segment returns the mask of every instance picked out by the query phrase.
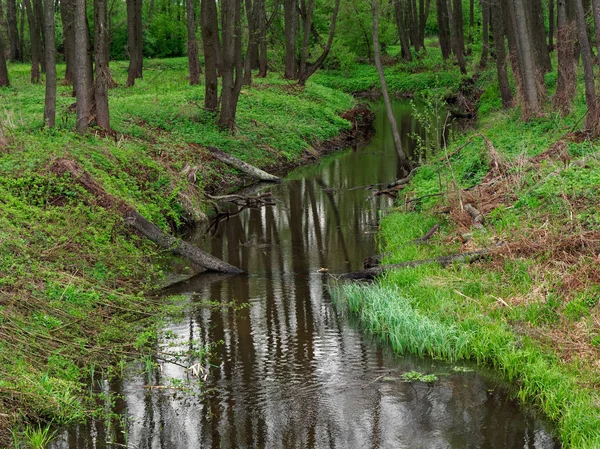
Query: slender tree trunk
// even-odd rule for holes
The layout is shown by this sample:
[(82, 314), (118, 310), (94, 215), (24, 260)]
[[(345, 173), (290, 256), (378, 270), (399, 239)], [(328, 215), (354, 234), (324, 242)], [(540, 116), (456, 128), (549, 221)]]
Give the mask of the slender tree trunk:
[(307, 68), (308, 61), (308, 53), (310, 45), (310, 41), (312, 22), (314, 7), (314, 0), (300, 0), (301, 16), (303, 36), (300, 54), (299, 79), (303, 77)]
[(581, 54), (584, 72), (585, 92), (587, 111), (585, 126), (586, 131), (590, 132), (593, 138), (600, 136), (600, 117), (595, 90), (595, 83), (592, 54), (586, 27), (586, 21), (584, 9), (581, 0), (574, 0), (574, 1)]
[(44, 122), (45, 126), (52, 128), (55, 126), (57, 85), (56, 64), (55, 30), (54, 17), (54, 0), (45, 0), (45, 36), (46, 40), (45, 45), (45, 56), (46, 76), (45, 95)]
[(243, 85), (252, 85), (252, 70), (258, 66), (258, 43), (259, 39), (258, 22), (258, 9), (259, 5), (257, 0), (245, 0), (248, 29), (248, 41), (246, 57), (244, 63), (244, 70)]
[(89, 50), (90, 45), (89, 38), (89, 31), (86, 14), (86, 0), (74, 0), (75, 54), (75, 79), (77, 96), (76, 109), (77, 114), (76, 131), (82, 134), (87, 132), (89, 125), (93, 119), (93, 75), (89, 61), (90, 57)]
[(135, 79), (142, 78), (143, 57), (142, 12), (142, 0), (126, 0), (127, 8), (128, 45), (129, 59), (130, 57), (126, 87), (130, 87), (134, 85)]
[(558, 64), (558, 75), (556, 92), (553, 101), (553, 106), (561, 112), (563, 116), (568, 115), (571, 110), (573, 99), (576, 93), (576, 65), (574, 39), (574, 23), (569, 18), (567, 12), (567, 0), (558, 0), (557, 15), (557, 42)]
[(517, 38), (517, 48), (519, 55), (519, 62), (522, 79), (523, 93), (524, 116), (526, 119), (532, 116), (538, 116), (541, 114), (540, 97), (537, 86), (539, 77), (537, 71), (531, 39), (528, 30), (526, 11), (522, 0), (508, 0), (513, 2), (515, 26)]
[(46, 68), (45, 65), (45, 36), (45, 29), (44, 25), (45, 21), (44, 16), (44, 8), (41, 0), (33, 0), (33, 14), (36, 31), (35, 33), (37, 38), (39, 39), (39, 49), (41, 70), (45, 73)]
[(314, 63), (309, 65), (304, 71), (299, 80), (299, 85), (305, 85), (306, 82), (322, 65), (330, 52), (334, 37), (339, 10), (340, 4), (340, 0), (336, 0), (332, 17), (330, 24), (330, 29), (329, 33), (328, 40), (323, 51), (319, 57)]
[(38, 30), (34, 16), (34, 12), (30, 0), (23, 0), (28, 20), (31, 48), (32, 65), (31, 72), (31, 84), (38, 84), (40, 81), (40, 71), (41, 49), (40, 34), (35, 32)]
[(256, 20), (258, 39), (258, 65), (259, 71), (258, 76), (263, 78), (267, 76), (268, 65), (267, 52), (267, 22), (265, 0), (255, 0), (255, 5), (257, 13)]
[(25, 7), (22, 2), (19, 7), (20, 20), (19, 35), (19, 52), (22, 62), (24, 59), (24, 52), (25, 30), (25, 18), (26, 14)]
[(372, 4), (373, 26), (372, 33), (375, 63), (379, 76), (388, 119), (391, 127), (395, 145), (400, 164), (407, 174), (410, 170), (410, 162), (403, 149), (401, 140), (395, 117), (393, 111), (388, 91), (383, 67), (381, 62), (379, 40), (379, 13), (378, 0), (372, 0)]
[(451, 28), (451, 39), (453, 51), (457, 58), (460, 70), (462, 74), (467, 74), (466, 63), (464, 52), (464, 34), (463, 19), (462, 0), (454, 0), (452, 8), (451, 1), (453, 0), (447, 0), (447, 6), (450, 18)]
[(0, 88), (9, 86), (10, 85), (4, 48), (2, 33), (0, 33)]
[(218, 124), (221, 128), (233, 132), (235, 127), (235, 121), (237, 106), (243, 80), (243, 75), (241, 23), (241, 0), (221, 0), (222, 53), (223, 57), (221, 101), (221, 109)]
[(217, 58), (218, 24), (218, 18), (215, 0), (201, 0), (201, 23), (202, 39), (204, 51), (205, 73), (205, 108), (210, 111), (216, 112), (218, 108), (218, 87)]
[(544, 23), (543, 9), (541, 0), (528, 0), (524, 3), (528, 22), (528, 27), (537, 68), (541, 76), (552, 71), (552, 67), (546, 36), (546, 29)]
[(399, 36), (401, 45), (401, 55), (404, 60), (408, 61), (412, 61), (412, 55), (410, 50), (410, 46), (409, 37), (405, 25), (404, 11), (403, 4), (403, 0), (394, 0), (394, 4), (395, 18)]
[(73, 0), (60, 0), (60, 8), (63, 31), (63, 39), (64, 57), (66, 64), (65, 78), (64, 80), (65, 84), (72, 84), (74, 79), (74, 65), (75, 39), (74, 16), (74, 5)]
[(443, 59), (446, 60), (450, 57), (451, 49), (451, 45), (449, 23), (449, 17), (447, 5), (446, 0), (436, 0), (437, 12), (437, 19), (439, 31), (439, 41)]
[(96, 111), (96, 124), (103, 129), (110, 129), (110, 118), (108, 96), (108, 89), (112, 81), (109, 69), (109, 46), (108, 23), (107, 0), (94, 0), (94, 15), (95, 19), (94, 28), (94, 45), (95, 69), (96, 75), (94, 95)]
[[(490, 13), (490, 6), (489, 2), (494, 0), (481, 0), (482, 14), (482, 52), (480, 61), (479, 65), (481, 69), (485, 69), (487, 65), (487, 62), (489, 54), (489, 35)], [(502, 37), (503, 43), (504, 45), (504, 37)]]
[(198, 53), (198, 46), (196, 38), (196, 29), (195, 6), (194, 0), (186, 0), (187, 46), (187, 50), (190, 85), (196, 85), (200, 84), (200, 65)]
[(555, 12), (555, 4), (556, 0), (548, 0), (549, 24), (548, 48), (549, 52), (554, 51), (554, 45), (555, 23), (556, 19)]
[(427, 19), (429, 15), (430, 5), (431, 0), (420, 0), (419, 5), (419, 39), (420, 47), (426, 50), (425, 43), (425, 31), (427, 23)]
[(600, 64), (600, 0), (592, 0), (592, 5), (594, 21), (595, 29), (595, 40), (597, 52), (597, 60)]
[(488, 14), (491, 15), (493, 33), (496, 56), (496, 63), (497, 73), (503, 108), (507, 109), (513, 106), (513, 99), (506, 66), (506, 55), (505, 32), (503, 17), (502, 6), (500, 0), (488, 0), (492, 3), (488, 5)]
[(297, 8), (297, 0), (284, 0), (284, 23), (285, 45), (285, 71), (284, 75), (286, 79), (295, 79), (297, 74), (296, 65), (296, 40)]
[(8, 34), (9, 46), (8, 59), (12, 61), (19, 61), (23, 59), (19, 51), (19, 39), (17, 21), (17, 8), (15, 0), (7, 0), (7, 18)]

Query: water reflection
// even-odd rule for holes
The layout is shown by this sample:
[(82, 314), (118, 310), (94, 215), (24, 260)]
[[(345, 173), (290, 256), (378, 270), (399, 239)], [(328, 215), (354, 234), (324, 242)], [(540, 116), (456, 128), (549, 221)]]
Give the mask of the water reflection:
[[(67, 432), (57, 444), (57, 448), (102, 448), (114, 441), (113, 447), (156, 448), (524, 448), (557, 448), (544, 421), (521, 409), (478, 371), (457, 372), (453, 366), (434, 360), (395, 356), (387, 346), (370, 342), (346, 316), (333, 306), (327, 292), (330, 273), (361, 269), (363, 259), (376, 253), (374, 238), (381, 212), (392, 206), (388, 198), (372, 196), (373, 184), (391, 182), (399, 175), (395, 152), (383, 111), (378, 111), (377, 134), (371, 144), (323, 159), (318, 164), (295, 171), (283, 184), (270, 187), (278, 205), (260, 209), (249, 209), (208, 229), (199, 229), (192, 239), (211, 253), (247, 270), (250, 276), (199, 276), (171, 287), (170, 292), (186, 295), (192, 308), (186, 319), (168, 327), (178, 338), (175, 345), (164, 342), (158, 351), (167, 353), (188, 348), (196, 341), (202, 346), (215, 344), (211, 358), (204, 364), (209, 373), (203, 394), (183, 366), (163, 362), (148, 375), (133, 375), (121, 383), (104, 386), (124, 396), (112, 406), (117, 416), (109, 426), (95, 421)], [(397, 105), (405, 145), (409, 146), (408, 132), (423, 133), (404, 103)], [(402, 374), (409, 371), (435, 373), (440, 380), (432, 384), (402, 382)], [(223, 303), (229, 307), (192, 307), (207, 300)], [(190, 359), (181, 365), (191, 366), (197, 361)]]

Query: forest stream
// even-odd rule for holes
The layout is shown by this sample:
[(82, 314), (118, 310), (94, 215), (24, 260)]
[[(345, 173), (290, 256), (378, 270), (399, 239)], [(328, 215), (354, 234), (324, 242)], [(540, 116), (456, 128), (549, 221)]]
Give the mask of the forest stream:
[[(559, 447), (552, 426), (534, 410), (518, 405), (495, 375), (468, 363), (447, 363), (439, 360), (396, 355), (388, 345), (370, 338), (350, 315), (331, 301), (329, 290), (333, 274), (361, 270), (364, 258), (377, 254), (376, 236), (379, 218), (394, 204), (385, 196), (373, 196), (373, 190), (399, 177), (395, 150), (382, 102), (374, 103), (376, 136), (367, 144), (330, 155), (290, 173), (282, 184), (254, 187), (255, 192), (272, 191), (276, 205), (248, 210), (197, 230), (189, 239), (216, 256), (249, 272), (250, 276), (198, 276), (170, 287), (166, 293), (185, 295), (190, 306), (185, 317), (172, 323), (157, 352), (169, 355), (195, 346), (211, 348), (201, 367), (186, 370), (195, 360), (177, 364), (161, 362), (145, 370), (137, 363), (121, 380), (95, 382), (93, 387), (106, 391), (105, 407), (114, 416), (62, 431), (51, 447), (75, 449), (115, 447), (176, 449), (199, 448), (357, 448), (431, 448), (550, 449)], [(409, 102), (396, 101), (395, 109), (405, 146), (415, 152), (413, 133), (427, 134), (415, 118)], [(402, 376), (412, 372), (436, 375), (434, 382), (408, 381)], [(426, 137), (441, 140), (441, 119), (439, 125)], [(172, 272), (179, 273), (185, 265), (181, 261), (173, 261)], [(201, 388), (195, 375), (205, 379)]]

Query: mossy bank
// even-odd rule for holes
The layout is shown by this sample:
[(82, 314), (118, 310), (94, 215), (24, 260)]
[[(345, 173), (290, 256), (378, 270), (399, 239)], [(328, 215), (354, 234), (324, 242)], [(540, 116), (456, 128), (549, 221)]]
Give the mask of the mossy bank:
[[(518, 397), (525, 402), (535, 404), (556, 422), (565, 448), (600, 448), (600, 406), (598, 390), (600, 383), (600, 273), (597, 262), (600, 251), (599, 157), (597, 143), (578, 131), (586, 109), (583, 93), (577, 96), (573, 112), (564, 118), (549, 110), (543, 118), (523, 122), (519, 108), (502, 112), (497, 86), (481, 84), (483, 90), (479, 106), (479, 121), (474, 131), (452, 137), (452, 143), (439, 154), (429, 154), (429, 162), (418, 168), (409, 186), (398, 192), (397, 207), (382, 218), (379, 239), (384, 265), (486, 249), (490, 256), (470, 263), (456, 263), (444, 268), (435, 263), (386, 272), (371, 286), (346, 285), (340, 292), (352, 311), (358, 313), (367, 329), (387, 340), (398, 351), (452, 360), (471, 359), (497, 369), (518, 386)], [(436, 225), (441, 227), (425, 242), (417, 241)], [(555, 89), (555, 76), (546, 77), (549, 92)]]
[(57, 129), (42, 129), (44, 86), (29, 84), (29, 65), (10, 65), (11, 87), (0, 90), (0, 317), (0, 446), (8, 444), (10, 427), (38, 421), (63, 424), (95, 414), (92, 397), (84, 382), (94, 375), (110, 376), (130, 358), (151, 354), (162, 318), (178, 309), (173, 300), (150, 298), (145, 294), (164, 282), (160, 266), (164, 254), (149, 242), (127, 230), (118, 212), (101, 207), (90, 193), (80, 187), (68, 176), (58, 177), (49, 170), (57, 157), (74, 160), (97, 180), (109, 194), (125, 202), (167, 231), (202, 216), (205, 207), (203, 191), (243, 182), (233, 170), (213, 160), (203, 146), (215, 146), (259, 167), (280, 168), (297, 164), (345, 141), (353, 126), (340, 115), (357, 103), (351, 96), (312, 82), (302, 89), (274, 75), (242, 90), (236, 132), (231, 136), (214, 126), (214, 116), (202, 110), (204, 88), (187, 86), (187, 60), (181, 59), (147, 61), (144, 77), (131, 89), (125, 89), (126, 63), (112, 63), (112, 72), (120, 86), (110, 91), (112, 133), (93, 131), (83, 136), (74, 133), (75, 117), (70, 85), (59, 87)]

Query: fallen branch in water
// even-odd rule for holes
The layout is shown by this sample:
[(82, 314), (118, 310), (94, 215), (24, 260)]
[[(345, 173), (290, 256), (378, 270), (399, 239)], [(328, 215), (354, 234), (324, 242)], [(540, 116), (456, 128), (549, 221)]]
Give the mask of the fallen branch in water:
[(60, 158), (53, 163), (52, 171), (58, 175), (70, 174), (73, 180), (94, 196), (99, 205), (104, 208), (118, 210), (124, 218), (125, 224), (132, 228), (162, 248), (170, 250), (173, 254), (187, 259), (195, 264), (208, 270), (226, 273), (244, 273), (241, 269), (231, 265), (176, 237), (162, 231), (159, 227), (142, 216), (132, 207), (121, 200), (114, 197), (104, 190), (105, 189), (74, 161)]
[(387, 186), (389, 189), (400, 186), (406, 185), (411, 181), (413, 177), (416, 172), (417, 168), (413, 168), (408, 175), (403, 178), (402, 178), (391, 183)]
[(207, 147), (207, 148), (215, 158), (228, 165), (235, 168), (248, 175), (256, 179), (263, 181), (280, 183), (281, 179), (249, 164), (237, 158), (214, 147)]
[(411, 268), (427, 264), (437, 263), (444, 267), (445, 267), (455, 262), (474, 262), (490, 255), (492, 253), (488, 250), (482, 250), (473, 252), (457, 254), (430, 259), (410, 261), (397, 264), (384, 265), (363, 270), (358, 272), (341, 274), (340, 279), (351, 280), (372, 280), (377, 276), (391, 270), (407, 268)]
[(235, 204), (239, 206), (254, 207), (259, 207), (263, 205), (275, 205), (275, 200), (274, 200), (272, 192), (267, 192), (260, 195), (255, 196), (234, 194), (228, 195), (218, 196), (206, 195), (208, 199), (218, 202), (229, 202)]

